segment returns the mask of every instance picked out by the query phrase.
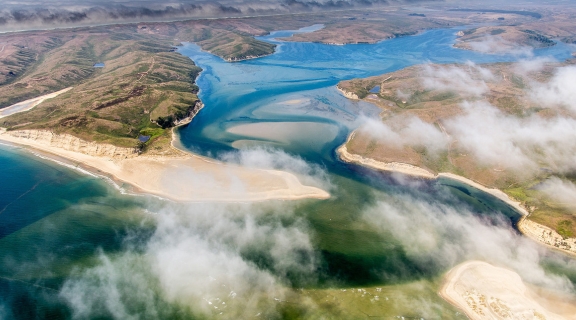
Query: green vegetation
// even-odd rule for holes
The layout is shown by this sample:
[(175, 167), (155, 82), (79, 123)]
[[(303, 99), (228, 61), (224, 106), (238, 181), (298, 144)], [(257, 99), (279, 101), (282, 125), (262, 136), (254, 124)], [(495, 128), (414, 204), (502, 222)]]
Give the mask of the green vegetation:
[(576, 233), (574, 232), (573, 221), (569, 220), (563, 220), (558, 223), (558, 225), (556, 229), (557, 231), (564, 239), (574, 237)]
[[(555, 230), (565, 238), (574, 237), (576, 234), (576, 220), (573, 207), (567, 207), (566, 204), (559, 203), (540, 191), (538, 187), (542, 182), (549, 178), (549, 174), (544, 174), (534, 179), (503, 190), (507, 195), (520, 202), (530, 211), (529, 219), (543, 225)], [(564, 177), (562, 178), (570, 180), (570, 177)]]
[(494, 36), (497, 35), (504, 33), (505, 33), (505, 30), (500, 28), (496, 29), (494, 29), (490, 31), (490, 34)]
[(543, 35), (532, 30), (521, 30), (525, 33), (529, 34), (529, 39), (536, 42), (540, 43), (540, 45), (544, 47), (551, 46), (555, 45), (555, 42), (549, 38)]
[(164, 132), (165, 131), (160, 128), (153, 128), (147, 127), (149, 128), (145, 128), (140, 131), (140, 135), (146, 136), (150, 136), (150, 139), (152, 139), (159, 136), (163, 134)]
[[(121, 26), (112, 31), (93, 29), (87, 30), (61, 31), (60, 41), (55, 43), (41, 31), (31, 37), (37, 42), (28, 44), (29, 50), (38, 53), (38, 59), (31, 63), (19, 65), (22, 75), (0, 87), (0, 106), (6, 106), (12, 103), (72, 86), (72, 90), (53, 99), (46, 101), (32, 110), (1, 119), (0, 125), (10, 130), (31, 129), (45, 129), (61, 133), (68, 133), (89, 141), (97, 141), (124, 147), (141, 147), (137, 138), (139, 134), (150, 135), (151, 139), (146, 145), (169, 143), (169, 139), (158, 139), (179, 120), (198, 111), (198, 88), (194, 82), (201, 70), (188, 58), (173, 51), (172, 40), (162, 36), (137, 34), (130, 26)], [(103, 62), (106, 67), (97, 69), (92, 66), (97, 62)], [(0, 68), (6, 67), (6, 63), (0, 63)]]

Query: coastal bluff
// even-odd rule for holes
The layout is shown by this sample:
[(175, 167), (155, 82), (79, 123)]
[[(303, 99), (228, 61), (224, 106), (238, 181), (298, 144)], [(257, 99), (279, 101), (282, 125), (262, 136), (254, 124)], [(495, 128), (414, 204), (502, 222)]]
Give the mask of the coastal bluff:
[(360, 99), (358, 95), (356, 93), (348, 91), (344, 89), (339, 86), (337, 86), (337, 90), (342, 93), (342, 95), (349, 99), (355, 100), (359, 100)]
[(23, 141), (35, 142), (47, 146), (80, 153), (92, 156), (105, 157), (118, 160), (136, 157), (137, 153), (135, 149), (115, 146), (110, 144), (103, 144), (95, 142), (90, 142), (68, 134), (61, 134), (46, 130), (28, 130), (8, 131), (5, 129), (0, 129), (0, 136), (8, 136), (14, 138), (16, 142)]

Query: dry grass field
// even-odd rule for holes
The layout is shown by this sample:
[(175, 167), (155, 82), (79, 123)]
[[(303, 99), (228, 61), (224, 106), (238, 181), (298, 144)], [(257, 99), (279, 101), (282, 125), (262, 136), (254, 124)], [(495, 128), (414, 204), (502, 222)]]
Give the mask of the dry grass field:
[[(358, 129), (347, 145), (349, 152), (384, 162), (401, 162), (425, 168), (432, 172), (451, 172), (471, 179), (487, 186), (501, 189), (514, 198), (522, 202), (531, 212), (530, 219), (554, 229), (567, 237), (576, 235), (576, 207), (552, 199), (537, 187), (552, 175), (558, 176), (567, 181), (576, 181), (575, 177), (565, 171), (557, 172), (543, 164), (544, 168), (539, 170), (521, 170), (513, 165), (486, 163), (471, 154), (446, 126), (453, 119), (465, 114), (463, 103), (483, 102), (494, 106), (505, 116), (514, 119), (533, 119), (574, 118), (573, 114), (563, 108), (546, 108), (529, 96), (530, 83), (545, 83), (551, 78), (559, 64), (550, 62), (537, 71), (524, 73), (516, 64), (504, 63), (484, 65), (420, 65), (375, 77), (340, 82), (338, 86), (345, 91), (354, 93), (364, 100), (380, 107), (382, 123), (393, 130), (400, 132), (408, 123), (407, 119), (416, 118), (437, 128), (448, 141), (447, 148), (433, 153), (427, 146), (415, 141), (396, 143), (378, 137), (368, 130)], [(568, 61), (564, 65), (572, 65), (576, 61)], [(456, 78), (455, 82), (450, 82), (449, 77)], [(463, 84), (459, 88), (457, 82)]]

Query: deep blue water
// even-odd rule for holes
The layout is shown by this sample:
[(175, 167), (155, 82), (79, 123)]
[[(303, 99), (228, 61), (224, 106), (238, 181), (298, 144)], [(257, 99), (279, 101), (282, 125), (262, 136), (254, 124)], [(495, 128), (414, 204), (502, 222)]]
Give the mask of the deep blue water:
[(101, 184), (94, 183), (93, 178), (63, 167), (56, 163), (43, 160), (15, 147), (0, 146), (0, 174), (2, 181), (0, 185), (0, 239), (42, 218), (46, 215), (61, 210), (77, 203), (84, 198), (101, 196), (107, 192)]

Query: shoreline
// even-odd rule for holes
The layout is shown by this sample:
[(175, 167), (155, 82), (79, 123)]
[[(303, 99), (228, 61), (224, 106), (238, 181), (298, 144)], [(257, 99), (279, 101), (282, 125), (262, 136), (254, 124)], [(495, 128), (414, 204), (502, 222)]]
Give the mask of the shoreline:
[(516, 229), (523, 235), (532, 240), (542, 245), (571, 256), (576, 256), (576, 238), (572, 238), (564, 239), (552, 229), (527, 219), (531, 213), (523, 206), (521, 202), (514, 199), (499, 189), (487, 187), (468, 178), (451, 173), (440, 173), (436, 174), (424, 169), (410, 164), (395, 162), (389, 163), (383, 162), (353, 154), (348, 152), (346, 145), (354, 136), (355, 130), (348, 137), (345, 143), (335, 149), (339, 159), (344, 162), (354, 164), (381, 171), (386, 171), (392, 173), (397, 173), (430, 180), (435, 180), (442, 178), (460, 182), (492, 195), (505, 203), (521, 214), (521, 218), (517, 225)]
[[(94, 155), (70, 150), (54, 145), (68, 142), (69, 137), (41, 131), (42, 136), (36, 139), (14, 136), (17, 132), (8, 132), (4, 129), (0, 129), (0, 140), (35, 151), (39, 150), (47, 157), (59, 163), (59, 159), (64, 159), (94, 174), (108, 178), (121, 187), (120, 181), (133, 187), (135, 193), (144, 193), (179, 202), (248, 202), (276, 200), (325, 199), (330, 197), (329, 193), (319, 188), (302, 185), (296, 175), (283, 171), (248, 168), (214, 161), (179, 149), (174, 146), (175, 133), (173, 132), (172, 146), (182, 154), (181, 156), (127, 156), (123, 154), (115, 157)], [(84, 142), (100, 151), (116, 147), (108, 145)], [(51, 139), (47, 144), (45, 135)]]

